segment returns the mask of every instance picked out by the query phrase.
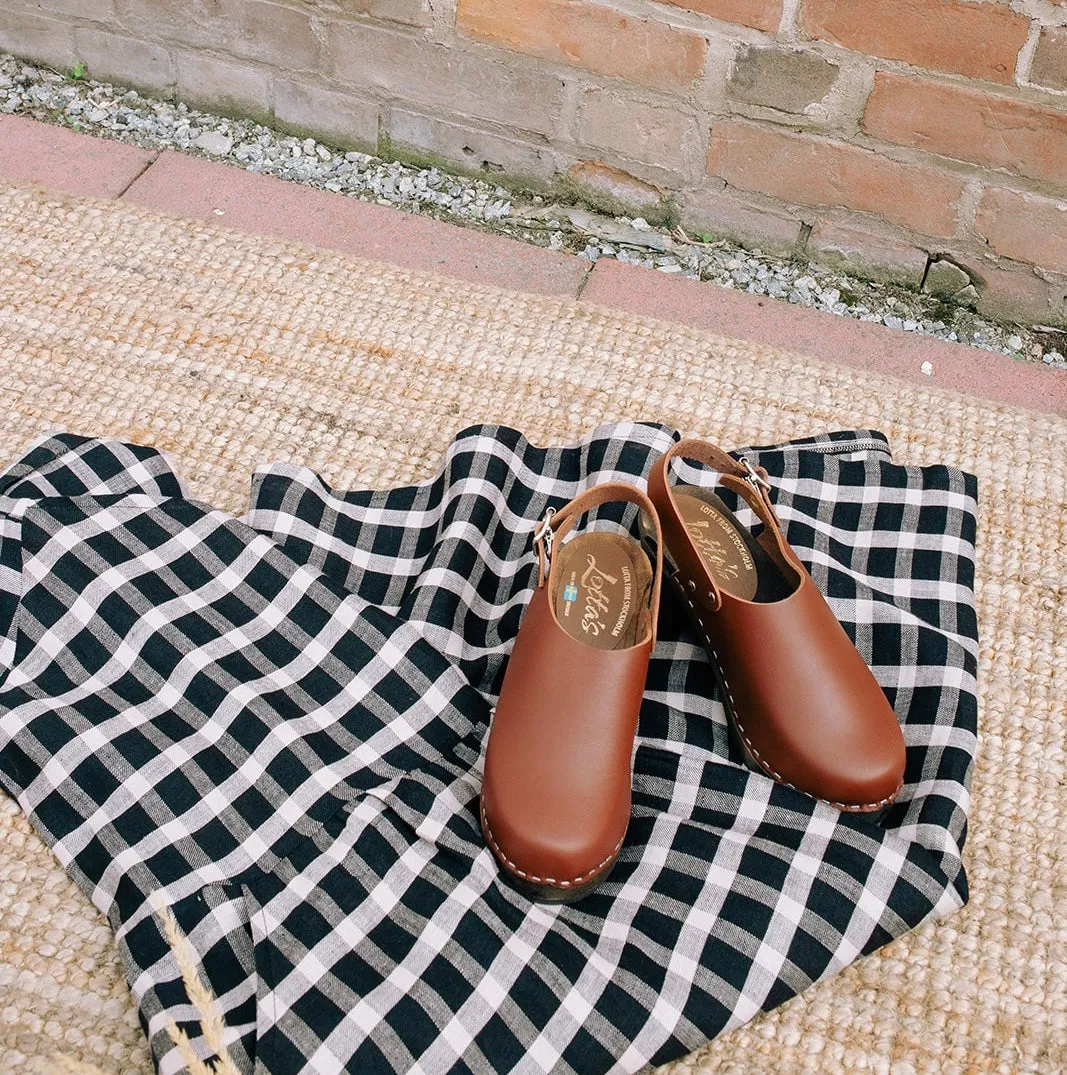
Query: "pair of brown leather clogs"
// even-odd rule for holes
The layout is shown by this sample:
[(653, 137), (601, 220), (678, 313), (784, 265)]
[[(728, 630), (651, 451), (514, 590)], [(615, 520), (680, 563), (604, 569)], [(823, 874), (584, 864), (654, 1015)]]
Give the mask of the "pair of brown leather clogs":
[[(766, 472), (703, 441), (686, 439), (656, 460), (648, 480), (648, 495), (620, 483), (600, 484), (544, 519), (534, 536), (540, 563), (538, 585), (516, 638), (490, 729), (480, 806), (483, 834), (511, 884), (538, 901), (570, 902), (588, 893), (607, 876), (622, 846), (629, 822), (633, 747), (648, 662), (654, 647), (664, 555), (670, 577), (707, 647), (732, 730), (748, 766), (846, 812), (874, 812), (893, 802), (904, 780), (905, 748), (899, 724), (880, 687), (784, 537), (773, 509)], [(701, 487), (671, 485), (668, 467), (677, 456), (716, 468), (725, 487), (740, 495), (764, 525), (755, 537), (714, 493)], [(615, 499), (640, 506), (645, 549), (633, 538), (600, 531), (579, 533), (563, 544), (579, 515)]]

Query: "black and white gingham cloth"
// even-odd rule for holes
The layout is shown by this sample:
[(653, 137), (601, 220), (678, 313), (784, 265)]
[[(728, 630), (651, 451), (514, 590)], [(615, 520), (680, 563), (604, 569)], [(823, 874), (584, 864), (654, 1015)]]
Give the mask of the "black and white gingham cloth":
[[(181, 1068), (164, 1027), (171, 1017), (205, 1048), (153, 907), (170, 905), (225, 1013), (233, 1057), (247, 1071), (380, 1073), (631, 1072), (678, 1056), (967, 899), (961, 859), (976, 731), (976, 624), (973, 595), (976, 480), (948, 466), (896, 466), (881, 434), (850, 431), (747, 453), (770, 472), (786, 532), (894, 704), (909, 746), (905, 790), (884, 819), (844, 814), (746, 769), (730, 753), (725, 720), (704, 651), (668, 595), (641, 713), (630, 832), (610, 880), (574, 906), (534, 905), (504, 884), (478, 830), (481, 751), (510, 646), (537, 575), (529, 534), (544, 512), (602, 480), (639, 482), (677, 434), (656, 425), (602, 426), (575, 447), (539, 449), (508, 428), (472, 427), (456, 437), (435, 480), (386, 492), (333, 492), (311, 471), (282, 465), (257, 472), (250, 514), (242, 521), (190, 499), (164, 456), (151, 449), (61, 434), (39, 443), (0, 477), (0, 780), (113, 927), (161, 1073)], [(635, 525), (634, 512), (607, 508), (596, 526)], [(714, 481), (699, 465), (681, 465), (687, 481)]]

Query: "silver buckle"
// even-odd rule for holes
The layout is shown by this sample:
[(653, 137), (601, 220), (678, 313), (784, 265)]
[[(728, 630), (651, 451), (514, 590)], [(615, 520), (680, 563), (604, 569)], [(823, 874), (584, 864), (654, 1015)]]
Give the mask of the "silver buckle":
[(743, 465), (747, 473), (742, 480), (749, 482), (755, 489), (761, 487), (769, 492), (772, 490), (772, 486), (767, 480), (757, 473), (750, 462), (747, 457), (741, 456), (738, 461)]
[(544, 518), (540, 523), (534, 533), (534, 544), (542, 543), (544, 548), (544, 556), (546, 565), (551, 555), (554, 536), (554, 532), (551, 528), (551, 521), (556, 512), (555, 507), (548, 507)]

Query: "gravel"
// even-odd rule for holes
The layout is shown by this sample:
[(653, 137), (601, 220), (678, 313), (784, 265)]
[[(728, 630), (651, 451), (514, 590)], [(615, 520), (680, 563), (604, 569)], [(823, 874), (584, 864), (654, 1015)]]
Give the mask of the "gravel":
[[(512, 191), (487, 180), (456, 175), (435, 167), (420, 167), (329, 147), (313, 139), (290, 136), (251, 121), (213, 115), (95, 81), (67, 77), (0, 53), (0, 113), (19, 114), (152, 149), (169, 149), (226, 161), (255, 172), (512, 236), (551, 249), (570, 251), (593, 262), (605, 257), (898, 329), (953, 341), (1067, 369), (1067, 331), (1052, 327), (997, 323), (957, 305), (895, 285), (879, 285), (815, 264), (780, 258), (726, 241), (702, 241), (681, 231), (654, 226), (642, 218), (608, 217), (580, 206), (555, 204), (544, 195)], [(940, 264), (948, 277), (945, 288), (965, 282)]]
[(213, 156), (229, 156), (235, 141), (230, 137), (217, 131), (205, 131), (196, 138), (192, 144), (196, 148), (200, 149)]

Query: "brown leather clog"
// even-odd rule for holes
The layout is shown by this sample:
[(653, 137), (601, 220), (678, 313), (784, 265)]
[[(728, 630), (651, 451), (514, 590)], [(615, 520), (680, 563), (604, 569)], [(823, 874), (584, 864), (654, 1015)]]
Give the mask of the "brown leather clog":
[(627, 500), (644, 509), (657, 536), (660, 526), (647, 496), (631, 486), (606, 482), (584, 493), (558, 512), (550, 512), (534, 536), (540, 560), (539, 581), (514, 643), (492, 722), (486, 752), (480, 810), (483, 833), (507, 880), (525, 894), (542, 901), (571, 902), (586, 894), (606, 877), (618, 856), (629, 822), (634, 738), (650, 655), (654, 646), (663, 556), (658, 550), (654, 569), (640, 544), (628, 536), (600, 531), (582, 532), (563, 544), (577, 517), (605, 501)]
[[(846, 812), (878, 812), (894, 800), (904, 781), (905, 747), (899, 723), (883, 691), (782, 533), (771, 503), (766, 471), (700, 440), (682, 440), (656, 461), (649, 478), (649, 495), (659, 514), (668, 558), (668, 572), (707, 645), (731, 726), (748, 766)], [(718, 469), (721, 483), (744, 498), (764, 525), (757, 539), (713, 492), (694, 486), (670, 486), (668, 465), (676, 456), (696, 461)]]

